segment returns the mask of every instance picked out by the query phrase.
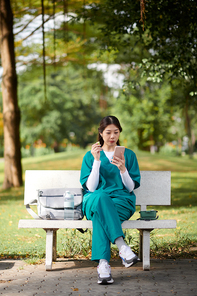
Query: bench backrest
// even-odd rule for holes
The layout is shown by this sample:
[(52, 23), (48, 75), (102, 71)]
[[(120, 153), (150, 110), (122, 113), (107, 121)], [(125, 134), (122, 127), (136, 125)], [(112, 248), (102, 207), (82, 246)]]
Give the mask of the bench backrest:
[[(81, 188), (80, 179), (80, 170), (27, 170), (25, 174), (25, 184), (24, 203), (25, 205), (30, 203), (37, 198), (37, 190), (47, 188)], [(136, 205), (140, 205), (142, 210), (146, 210), (147, 205), (171, 205), (171, 171), (141, 171), (141, 186), (134, 191), (136, 196)]]

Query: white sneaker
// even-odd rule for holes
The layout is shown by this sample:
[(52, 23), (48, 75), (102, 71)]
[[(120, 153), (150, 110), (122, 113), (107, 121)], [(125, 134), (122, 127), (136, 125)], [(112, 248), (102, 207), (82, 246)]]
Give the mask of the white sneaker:
[(101, 284), (111, 284), (115, 281), (112, 278), (111, 273), (111, 269), (110, 265), (107, 262), (103, 262), (97, 266), (98, 278), (98, 282), (96, 283)]
[(133, 252), (132, 251), (130, 247), (128, 246), (123, 245), (120, 250), (119, 252), (119, 256), (121, 257), (123, 265), (126, 267), (129, 267), (135, 264), (140, 261), (140, 260), (137, 255)]

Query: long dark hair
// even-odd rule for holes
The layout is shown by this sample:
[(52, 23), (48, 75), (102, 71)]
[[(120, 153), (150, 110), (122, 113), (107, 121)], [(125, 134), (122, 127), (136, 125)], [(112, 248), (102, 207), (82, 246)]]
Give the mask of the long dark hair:
[[(98, 133), (98, 140), (100, 143), (102, 147), (104, 143), (104, 141), (101, 135), (99, 134), (101, 133), (104, 131), (107, 126), (113, 124), (118, 128), (120, 132), (122, 132), (122, 128), (118, 119), (114, 116), (107, 116), (105, 117), (101, 120), (100, 125), (98, 129), (99, 135)], [(120, 145), (119, 138), (116, 144), (119, 146)]]

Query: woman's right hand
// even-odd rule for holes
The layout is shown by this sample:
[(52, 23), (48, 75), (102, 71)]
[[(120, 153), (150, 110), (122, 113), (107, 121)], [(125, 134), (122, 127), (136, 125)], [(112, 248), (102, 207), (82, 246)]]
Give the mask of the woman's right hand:
[(99, 142), (98, 142), (92, 145), (92, 147), (91, 152), (95, 160), (99, 161), (100, 159), (100, 151), (102, 151), (102, 148)]

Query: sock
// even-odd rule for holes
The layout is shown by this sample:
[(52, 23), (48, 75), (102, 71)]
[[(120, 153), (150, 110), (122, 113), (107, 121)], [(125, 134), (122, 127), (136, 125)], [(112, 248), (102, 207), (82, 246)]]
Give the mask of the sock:
[(127, 246), (127, 245), (124, 240), (123, 237), (118, 237), (115, 241), (115, 243), (117, 246), (119, 250), (120, 252), (120, 250), (123, 245)]
[(105, 259), (100, 259), (99, 261), (99, 265), (102, 263), (106, 262), (108, 264), (110, 263)]

